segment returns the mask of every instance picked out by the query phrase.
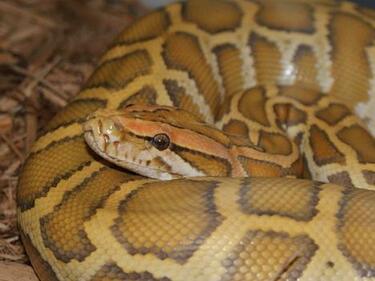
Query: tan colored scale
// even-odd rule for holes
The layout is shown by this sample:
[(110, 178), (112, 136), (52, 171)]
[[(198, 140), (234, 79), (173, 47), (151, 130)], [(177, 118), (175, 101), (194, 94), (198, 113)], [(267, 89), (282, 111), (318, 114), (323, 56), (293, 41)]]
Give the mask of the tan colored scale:
[[(375, 173), (374, 114), (370, 112), (375, 100), (374, 71), (374, 50), (375, 12), (351, 3), (326, 0), (301, 1), (291, 0), (189, 0), (167, 6), (136, 21), (120, 33), (83, 89), (69, 105), (52, 119), (34, 146), (21, 174), (17, 194), (19, 227), (25, 248), (41, 281), (264, 281), (287, 280), (310, 281), (375, 281)], [(114, 150), (122, 140), (138, 144), (139, 152), (129, 151), (126, 157), (140, 160), (135, 167), (154, 165), (168, 171), (181, 167), (203, 176), (162, 181), (140, 176), (111, 164), (94, 153), (84, 141), (82, 125), (88, 116), (93, 120), (95, 112), (131, 111), (134, 103), (142, 117), (128, 120), (128, 133), (113, 135), (106, 131), (109, 122), (96, 126), (108, 153), (111, 139), (122, 136), (113, 143)], [(154, 149), (150, 141), (160, 125), (179, 141), (168, 161), (162, 157), (146, 158), (143, 148)], [(173, 116), (161, 113), (151, 118), (146, 109), (152, 104), (182, 108)]]

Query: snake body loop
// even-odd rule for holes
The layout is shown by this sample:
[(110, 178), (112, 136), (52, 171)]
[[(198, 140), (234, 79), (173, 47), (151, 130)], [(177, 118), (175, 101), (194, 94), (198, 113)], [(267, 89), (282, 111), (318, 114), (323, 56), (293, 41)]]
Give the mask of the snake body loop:
[[(373, 112), (375, 97), (375, 12), (348, 2), (328, 1), (262, 0), (191, 0), (186, 2), (173, 4), (149, 14), (125, 29), (104, 55), (99, 65), (76, 98), (52, 119), (32, 149), (20, 177), (17, 196), (20, 231), (27, 252), (41, 280), (78, 281), (208, 281), (297, 280), (304, 281), (375, 280), (375, 116)], [(121, 164), (118, 157), (127, 161), (126, 168), (149, 177), (173, 180), (165, 181), (147, 178), (109, 163)]]

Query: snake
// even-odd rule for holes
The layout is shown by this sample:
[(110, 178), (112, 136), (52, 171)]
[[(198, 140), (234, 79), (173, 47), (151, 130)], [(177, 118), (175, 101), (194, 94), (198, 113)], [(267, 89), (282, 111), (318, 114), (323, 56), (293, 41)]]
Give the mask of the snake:
[(375, 11), (349, 2), (322, 0), (188, 0), (187, 2), (173, 3), (143, 16), (122, 31), (101, 58), (96, 69), (75, 98), (49, 122), (33, 146), (21, 170), (17, 191), (17, 210), (20, 235), (34, 269), (41, 281), (182, 281), (323, 280), (375, 280), (375, 116), (373, 112), (375, 99)]

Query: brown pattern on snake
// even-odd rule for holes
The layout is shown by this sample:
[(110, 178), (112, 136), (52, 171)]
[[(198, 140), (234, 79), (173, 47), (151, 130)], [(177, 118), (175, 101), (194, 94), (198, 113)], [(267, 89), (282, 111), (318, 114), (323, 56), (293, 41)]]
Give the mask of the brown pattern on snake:
[(310, 181), (302, 180), (297, 181), (293, 179), (287, 179), (282, 185), (273, 178), (267, 178), (260, 181), (256, 178), (248, 178), (244, 179), (240, 189), (238, 202), (242, 211), (246, 214), (265, 215), (272, 216), (276, 215), (288, 217), (300, 221), (310, 221), (318, 212), (316, 208), (318, 201), (318, 194), (320, 190), (319, 186), (317, 184)]
[(311, 33), (315, 32), (314, 21), (314, 12), (312, 8), (308, 5), (304, 3), (296, 3), (283, 1), (273, 0), (258, 1), (257, 1), (260, 5), (260, 8), (255, 17), (257, 23), (261, 25), (269, 28), (278, 30)]
[(341, 104), (333, 103), (327, 107), (316, 112), (315, 116), (324, 121), (328, 124), (332, 126), (336, 125), (346, 117), (350, 115), (351, 115), (351, 113), (349, 109), (345, 106)]
[(246, 118), (261, 124), (266, 127), (270, 126), (266, 111), (265, 110), (265, 106), (267, 99), (265, 91), (262, 87), (257, 87), (246, 91), (243, 93), (240, 99), (238, 109), (241, 114)]
[(146, 85), (142, 87), (142, 89), (137, 92), (124, 100), (125, 101), (121, 102), (118, 108), (119, 109), (125, 108), (127, 106), (133, 104), (156, 104), (156, 100), (157, 94), (156, 90), (153, 87)]
[[(176, 33), (169, 36), (166, 40), (164, 45), (163, 56), (168, 67), (169, 68), (180, 70), (187, 72), (191, 78), (195, 80), (199, 91), (204, 97), (211, 110), (212, 113), (217, 113), (220, 105), (220, 97), (218, 85), (213, 75), (211, 66), (208, 63), (202, 51), (197, 37), (186, 33)], [(189, 53), (189, 56), (185, 55)]]
[(106, 101), (99, 99), (85, 99), (83, 100), (77, 100), (73, 101), (66, 106), (63, 111), (58, 112), (47, 125), (44, 133), (46, 133), (56, 129), (57, 128), (63, 126), (67, 126), (75, 122), (83, 122), (86, 116), (91, 113), (97, 110), (106, 106)]
[(362, 127), (358, 125), (352, 125), (354, 126), (344, 128), (337, 133), (340, 140), (352, 147), (355, 151), (360, 162), (363, 163), (375, 163), (375, 139)]
[(212, 155), (208, 155), (200, 152), (177, 146), (172, 146), (174, 147), (169, 148), (178, 155), (193, 167), (204, 172), (206, 174), (213, 176), (231, 176), (231, 165), (227, 159), (220, 158)]
[(375, 211), (375, 204), (373, 203), (375, 199), (375, 194), (366, 190), (360, 189), (351, 189), (346, 191), (344, 196), (340, 202), (340, 209), (337, 215), (339, 221), (337, 225), (339, 241), (338, 247), (346, 258), (351, 262), (361, 277), (375, 277), (375, 237), (367, 234), (372, 232), (375, 226), (375, 221), (372, 217)]
[(254, 159), (242, 156), (239, 156), (238, 159), (240, 162), (243, 168), (247, 173), (249, 176), (256, 177), (283, 177), (287, 175), (289, 171), (287, 170), (289, 169), (283, 169), (280, 165), (270, 162), (259, 160)]
[(312, 258), (318, 249), (318, 245), (315, 244), (313, 240), (306, 235), (291, 236), (287, 233), (270, 231), (266, 232), (259, 230), (251, 230), (246, 233), (229, 257), (222, 261), (222, 265), (226, 268), (226, 272), (222, 277), (220, 281), (241, 281), (264, 280), (297, 281)]
[(85, 89), (86, 88), (102, 87), (109, 88), (114, 88), (118, 89), (124, 87), (136, 78), (151, 73), (152, 60), (150, 56), (146, 50), (137, 50), (125, 55), (121, 57), (110, 60), (105, 62), (97, 68), (87, 82)]
[(341, 172), (334, 174), (327, 177), (328, 181), (328, 182), (337, 184), (338, 185), (343, 186), (347, 188), (354, 188), (354, 186), (350, 177), (348, 173), (346, 172)]
[[(369, 82), (372, 77), (372, 73), (366, 50), (371, 46), (374, 46), (375, 33), (373, 28), (368, 24), (358, 17), (344, 13), (339, 12), (334, 14), (329, 27), (330, 31), (330, 39), (333, 50), (331, 51), (333, 62), (332, 72), (334, 77), (334, 83), (329, 94), (346, 102), (347, 105), (351, 107), (357, 102), (367, 100), (367, 95), (369, 88)], [(356, 34), (356, 40), (351, 39), (353, 34)]]
[(222, 107), (218, 115), (218, 119), (221, 119), (222, 116), (230, 111), (230, 101), (233, 96), (237, 93), (241, 93), (244, 87), (244, 83), (242, 75), (242, 62), (240, 50), (233, 45), (229, 44), (223, 44), (225, 45), (220, 45), (214, 48), (212, 51), (215, 55), (217, 60), (220, 74), (222, 78), (223, 84), (225, 91), (225, 96)]
[[(223, 84), (225, 91), (225, 97), (231, 98), (235, 94), (242, 91), (244, 82), (242, 75), (242, 66), (243, 62), (241, 58), (241, 54), (239, 49), (235, 46), (230, 44), (223, 44), (225, 45), (220, 45), (214, 48), (212, 51), (216, 56), (218, 62), (219, 72), (223, 80)], [(224, 101), (223, 104), (227, 104)]]
[(169, 14), (164, 10), (160, 10), (149, 14), (145, 16), (141, 21), (137, 21), (133, 24), (127, 28), (121, 33), (119, 35), (116, 41), (116, 45), (125, 44), (131, 44), (156, 38), (163, 34), (166, 31), (170, 24)]
[(199, 106), (193, 101), (192, 97), (187, 94), (185, 88), (179, 86), (177, 82), (178, 81), (171, 80), (165, 79), (167, 80), (163, 80), (164, 85), (171, 100), (172, 100), (173, 106), (180, 108), (186, 109), (194, 115), (199, 117), (200, 119), (204, 120), (204, 117), (200, 111)]
[(335, 146), (324, 131), (314, 124), (310, 129), (310, 133), (309, 142), (313, 153), (313, 157), (316, 164), (320, 166), (331, 163), (339, 163), (343, 164), (346, 162), (345, 157)]
[(274, 154), (289, 155), (292, 151), (292, 144), (290, 140), (285, 136), (280, 133), (269, 133), (264, 131), (260, 131), (258, 146), (264, 149), (266, 153)]
[(311, 46), (302, 45), (298, 47), (298, 48), (294, 56), (293, 60), (295, 67), (293, 71), (297, 74), (295, 78), (295, 83), (304, 87), (305, 88), (311, 89), (316, 91), (320, 91), (320, 86), (318, 80), (317, 81), (318, 74), (316, 66), (319, 64), (313, 50)]
[[(203, 1), (197, 0), (193, 0), (186, 3), (184, 3), (182, 11), (183, 18), (187, 21), (195, 23), (198, 27), (205, 31), (213, 34), (215, 33), (233, 30), (241, 25), (242, 13), (241, 9), (235, 3), (223, 0), (211, 0)], [(220, 16), (220, 20), (218, 20), (217, 16)]]
[[(52, 251), (56, 258), (64, 262), (68, 262), (73, 259), (82, 261), (96, 249), (89, 239), (84, 229), (84, 222), (88, 220), (95, 214), (97, 209), (101, 206), (110, 195), (118, 189), (120, 184), (132, 179), (132, 177), (118, 171), (104, 167), (99, 171), (94, 173), (71, 191), (66, 193), (60, 204), (55, 207), (52, 213), (45, 216), (40, 219), (42, 237), (44, 245)], [(68, 217), (72, 220), (67, 224), (63, 218)]]
[(93, 278), (89, 281), (171, 281), (170, 279), (166, 277), (160, 278), (155, 278), (151, 273), (147, 272), (131, 272), (127, 273), (125, 272), (119, 267), (114, 263), (106, 263), (101, 267), (99, 271), (97, 271)]
[[(18, 205), (22, 210), (26, 210), (32, 208), (35, 200), (46, 195), (50, 189), (56, 187), (61, 180), (67, 179), (73, 174), (91, 163), (92, 159), (87, 146), (82, 136), (78, 136), (71, 138), (65, 138), (52, 143), (44, 149), (36, 153), (31, 154), (25, 164), (25, 171), (20, 177), (19, 182), (19, 186), (17, 195)], [(51, 165), (50, 160), (59, 165)], [(43, 176), (40, 176), (40, 171), (43, 171)]]
[[(208, 236), (219, 226), (223, 218), (217, 211), (214, 201), (214, 191), (217, 185), (216, 181), (202, 181), (186, 180), (183, 185), (179, 184), (175, 181), (165, 181), (149, 183), (130, 193), (125, 200), (120, 203), (119, 210), (119, 216), (115, 219), (114, 224), (111, 228), (113, 234), (116, 238), (124, 247), (130, 255), (134, 255), (138, 254), (143, 255), (150, 254), (154, 255), (160, 259), (172, 259), (183, 265), (203, 243)], [(191, 211), (188, 213), (178, 210), (186, 210), (187, 207)], [(167, 210), (175, 210), (172, 212)]]
[(278, 79), (283, 72), (283, 67), (280, 62), (281, 54), (277, 46), (266, 38), (254, 33), (252, 33), (249, 38), (248, 43), (250, 47), (254, 61), (254, 66), (257, 70), (256, 75), (258, 85), (271, 85), (278, 84)]
[(298, 86), (281, 86), (280, 89), (280, 93), (278, 93), (282, 96), (285, 96), (293, 99), (303, 104), (304, 105), (314, 105), (322, 98), (322, 94), (319, 92), (312, 89), (310, 89)]
[(248, 137), (249, 133), (249, 129), (247, 125), (243, 122), (235, 119), (231, 119), (230, 121), (226, 123), (223, 127), (223, 131), (229, 134), (236, 135), (249, 138)]
[(274, 111), (276, 115), (276, 124), (277, 124), (279, 128), (284, 130), (284, 126), (286, 125), (288, 127), (296, 125), (303, 123), (305, 123), (307, 119), (307, 114), (301, 110), (297, 109), (294, 105), (290, 104), (286, 104), (282, 103), (284, 104), (278, 104), (274, 105)]

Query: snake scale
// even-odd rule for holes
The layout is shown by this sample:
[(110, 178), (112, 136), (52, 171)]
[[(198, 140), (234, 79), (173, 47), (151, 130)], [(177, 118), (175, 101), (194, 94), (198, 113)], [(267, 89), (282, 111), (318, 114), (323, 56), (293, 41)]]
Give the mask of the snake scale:
[[(26, 249), (40, 280), (81, 281), (146, 281), (353, 280), (375, 280), (375, 142), (371, 133), (375, 132), (375, 116), (372, 111), (375, 99), (375, 12), (348, 2), (330, 1), (264, 0), (192, 0), (170, 5), (147, 15), (125, 29), (104, 55), (100, 63), (79, 94), (51, 120), (33, 147), (20, 176), (17, 198), (20, 233)], [(123, 133), (118, 140), (130, 142), (134, 170), (143, 172), (141, 165), (163, 168), (150, 176), (169, 180), (165, 181), (141, 176), (112, 164), (98, 156), (85, 142), (84, 131), (100, 134), (92, 137), (91, 145), (102, 138), (103, 156), (108, 159), (122, 147), (112, 134), (99, 135), (114, 128)], [(180, 166), (189, 177), (178, 177)], [(152, 158), (143, 153), (142, 146), (152, 154)]]

